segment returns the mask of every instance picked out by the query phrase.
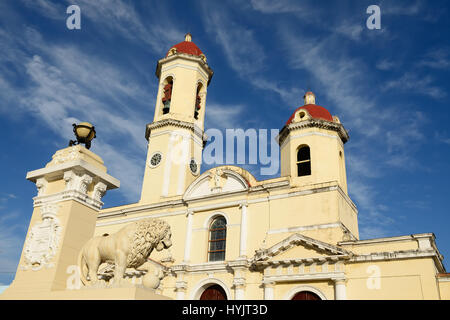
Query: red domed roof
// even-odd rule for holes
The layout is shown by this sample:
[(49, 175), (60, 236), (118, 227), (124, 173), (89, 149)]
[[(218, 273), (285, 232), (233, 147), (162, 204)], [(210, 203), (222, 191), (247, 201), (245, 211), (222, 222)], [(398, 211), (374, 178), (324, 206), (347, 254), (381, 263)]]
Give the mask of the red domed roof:
[(300, 109), (304, 109), (309, 113), (311, 117), (315, 119), (319, 119), (328, 121), (333, 122), (333, 118), (331, 114), (328, 110), (323, 107), (313, 104), (308, 104), (297, 108), (285, 124), (288, 125), (291, 123), (295, 116), (296, 112), (300, 110)]
[[(182, 53), (190, 54), (191, 55), (200, 56), (202, 53), (202, 51), (198, 48), (196, 44), (191, 41), (183, 41), (171, 47), (171, 49), (174, 48), (176, 48), (177, 52)], [(166, 57), (167, 57), (170, 50), (170, 48), (166, 55)]]

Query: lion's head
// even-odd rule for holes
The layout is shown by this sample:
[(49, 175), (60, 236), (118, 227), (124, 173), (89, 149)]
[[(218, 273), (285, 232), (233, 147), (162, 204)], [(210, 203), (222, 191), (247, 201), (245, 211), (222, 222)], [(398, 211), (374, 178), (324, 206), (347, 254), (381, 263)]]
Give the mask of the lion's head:
[(172, 245), (171, 238), (171, 232), (169, 224), (163, 220), (152, 218), (144, 219), (135, 222), (136, 228), (132, 238), (132, 248), (127, 260), (127, 266), (136, 268), (143, 264), (146, 261), (153, 249), (159, 251), (168, 248)]
[(165, 235), (158, 243), (156, 247), (157, 252), (158, 251), (162, 251), (163, 249), (167, 249), (171, 247), (172, 246), (171, 235), (171, 231), (169, 227)]

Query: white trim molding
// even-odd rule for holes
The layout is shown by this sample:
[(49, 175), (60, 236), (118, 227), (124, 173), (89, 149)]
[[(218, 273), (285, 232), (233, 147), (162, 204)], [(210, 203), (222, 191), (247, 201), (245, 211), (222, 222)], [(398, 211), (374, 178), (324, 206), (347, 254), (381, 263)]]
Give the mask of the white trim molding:
[(286, 300), (291, 300), (296, 294), (300, 292), (307, 291), (314, 293), (319, 296), (322, 300), (328, 300), (326, 296), (323, 292), (316, 288), (312, 286), (306, 285), (301, 285), (293, 288), (286, 293), (283, 299)]
[(212, 285), (217, 285), (221, 286), (224, 290), (227, 296), (227, 300), (232, 300), (232, 297), (231, 292), (227, 285), (222, 281), (216, 278), (208, 278), (202, 280), (196, 284), (191, 292), (190, 299), (191, 300), (199, 300), (201, 296), (206, 289)]
[(192, 232), (193, 216), (194, 212), (192, 210), (188, 210), (186, 214), (187, 218), (186, 231), (185, 245), (184, 256), (184, 260), (183, 258), (184, 263), (188, 263), (190, 258), (191, 245), (192, 239)]
[(120, 184), (119, 180), (113, 177), (91, 164), (82, 159), (77, 159), (72, 161), (63, 163), (32, 171), (28, 172), (25, 179), (35, 182), (40, 178), (45, 177), (47, 181), (53, 181), (63, 177), (65, 172), (71, 170), (77, 172), (83, 172), (90, 175), (95, 177), (106, 184), (109, 189), (119, 188)]

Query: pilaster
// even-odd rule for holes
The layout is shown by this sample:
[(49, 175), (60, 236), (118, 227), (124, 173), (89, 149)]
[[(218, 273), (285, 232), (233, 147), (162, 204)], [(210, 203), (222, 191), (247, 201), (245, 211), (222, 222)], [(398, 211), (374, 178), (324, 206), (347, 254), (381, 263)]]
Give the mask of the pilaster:
[(186, 230), (185, 245), (184, 256), (184, 260), (183, 258), (184, 263), (188, 263), (190, 259), (191, 246), (192, 238), (192, 230), (193, 216), (194, 212), (191, 210), (187, 210), (186, 217), (187, 217)]

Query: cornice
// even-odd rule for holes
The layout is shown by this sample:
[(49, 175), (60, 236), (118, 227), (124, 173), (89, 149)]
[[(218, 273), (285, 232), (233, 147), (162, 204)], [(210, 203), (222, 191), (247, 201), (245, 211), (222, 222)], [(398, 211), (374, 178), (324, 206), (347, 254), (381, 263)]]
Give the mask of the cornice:
[(257, 269), (264, 269), (268, 267), (277, 266), (302, 265), (300, 264), (309, 265), (314, 263), (319, 264), (329, 263), (333, 264), (342, 261), (347, 261), (350, 259), (350, 255), (332, 255), (328, 256), (316, 257), (307, 258), (285, 259), (280, 260), (258, 261), (253, 261), (251, 266)]
[(278, 136), (278, 142), (280, 146), (283, 144), (284, 140), (288, 137), (289, 133), (295, 131), (310, 128), (316, 128), (328, 130), (337, 132), (343, 143), (345, 143), (349, 140), (349, 136), (347, 131), (342, 124), (323, 120), (317, 119), (309, 119), (309, 120), (298, 122), (292, 123), (282, 128)]
[(103, 204), (103, 202), (95, 199), (77, 190), (68, 190), (49, 195), (39, 196), (33, 197), (34, 203), (34, 207), (39, 207), (49, 203), (55, 203), (63, 201), (73, 200), (83, 204), (95, 210), (100, 210)]
[(215, 262), (209, 262), (198, 264), (184, 264), (174, 265), (170, 267), (171, 271), (176, 274), (179, 273), (193, 273), (216, 272), (229, 272), (235, 269), (244, 268), (249, 268), (251, 263), (249, 259), (236, 259), (238, 260)]
[(280, 275), (272, 275), (263, 277), (263, 284), (273, 284), (281, 282), (294, 282), (303, 281), (328, 280), (337, 281), (346, 279), (345, 273), (341, 272), (325, 272), (327, 273), (304, 274)]
[(403, 251), (383, 252), (379, 252), (367, 254), (359, 254), (352, 257), (348, 262), (353, 263), (369, 261), (383, 261), (398, 260), (409, 259), (428, 258), (432, 258), (436, 265), (439, 272), (445, 272), (445, 268), (442, 262), (443, 257), (437, 251), (433, 249), (427, 250), (407, 250)]
[(155, 74), (158, 78), (159, 80), (161, 73), (162, 65), (169, 62), (179, 59), (191, 61), (198, 63), (201, 68), (207, 73), (209, 77), (208, 82), (208, 86), (213, 76), (214, 72), (211, 68), (210, 68), (208, 64), (199, 57), (179, 52), (175, 54), (161, 59), (157, 62), (157, 64)]
[(172, 126), (180, 128), (189, 130), (194, 133), (197, 137), (203, 141), (204, 141), (204, 133), (202, 129), (201, 129), (193, 123), (188, 122), (179, 120), (173, 119), (168, 118), (147, 124), (146, 129), (145, 136), (146, 140), (149, 140), (150, 135), (151, 131), (157, 129), (169, 126)]

